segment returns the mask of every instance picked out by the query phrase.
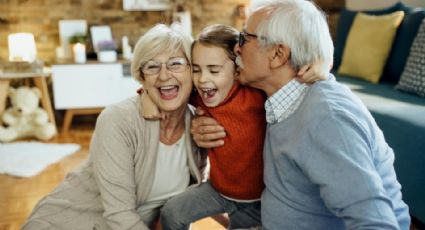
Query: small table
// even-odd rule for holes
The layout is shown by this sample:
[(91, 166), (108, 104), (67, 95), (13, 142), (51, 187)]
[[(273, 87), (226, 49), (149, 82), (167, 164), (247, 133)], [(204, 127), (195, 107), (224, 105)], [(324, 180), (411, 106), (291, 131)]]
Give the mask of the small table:
[(48, 114), (49, 119), (56, 128), (56, 124), (51, 102), (46, 81), (46, 78), (51, 75), (50, 71), (44, 69), (42, 73), (29, 72), (15, 73), (0, 73), (0, 116), (5, 111), (6, 103), (8, 88), (12, 79), (29, 79), (33, 81), (36, 87), (40, 89), (41, 93), (41, 104)]

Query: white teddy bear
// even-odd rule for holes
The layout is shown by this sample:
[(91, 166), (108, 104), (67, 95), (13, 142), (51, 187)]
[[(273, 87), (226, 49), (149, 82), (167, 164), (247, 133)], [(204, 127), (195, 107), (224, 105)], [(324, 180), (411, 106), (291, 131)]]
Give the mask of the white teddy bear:
[(48, 121), (48, 115), (46, 111), (39, 107), (39, 100), (41, 96), (41, 92), (38, 88), (20, 87), (16, 89), (11, 87), (9, 87), (8, 95), (11, 101), (11, 107), (9, 108), (3, 113), (2, 117), (3, 123), (8, 127), (0, 126), (0, 142), (9, 142), (17, 139), (34, 137), (43, 141), (51, 139), (56, 133), (56, 127)]

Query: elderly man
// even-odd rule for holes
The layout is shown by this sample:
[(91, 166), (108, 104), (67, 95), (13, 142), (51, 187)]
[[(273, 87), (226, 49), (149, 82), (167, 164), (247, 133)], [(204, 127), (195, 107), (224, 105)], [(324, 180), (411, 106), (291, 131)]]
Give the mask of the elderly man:
[[(332, 75), (329, 80), (318, 82), (310, 86), (295, 80), (297, 71), (301, 66), (320, 60), (332, 60), (333, 46), (324, 14), (314, 6), (312, 2), (301, 0), (273, 0), (254, 7), (249, 15), (245, 30), (241, 32), (239, 44), (234, 49), (239, 56), (237, 62), (241, 69), (240, 81), (244, 84), (263, 90), (268, 96), (266, 103), (267, 133), (264, 149), (264, 180), (266, 187), (262, 195), (262, 215), (263, 229), (409, 229), (410, 219), (407, 206), (402, 200), (401, 187), (397, 180), (393, 165), (394, 157), (393, 150), (387, 144), (381, 131), (364, 105), (347, 88), (336, 82)], [(194, 121), (192, 132), (197, 143), (205, 148), (221, 144), (216, 138), (222, 136), (222, 132), (213, 132), (219, 129), (211, 119), (200, 118)]]

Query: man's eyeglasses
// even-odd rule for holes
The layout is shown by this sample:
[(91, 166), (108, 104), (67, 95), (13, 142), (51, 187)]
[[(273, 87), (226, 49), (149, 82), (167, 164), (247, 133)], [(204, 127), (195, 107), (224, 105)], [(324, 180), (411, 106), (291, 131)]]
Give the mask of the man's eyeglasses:
[(257, 39), (258, 37), (258, 35), (250, 33), (243, 31), (239, 33), (239, 37), (238, 44), (241, 48), (245, 43), (247, 41), (248, 41), (247, 37), (251, 37)]
[(154, 75), (158, 74), (161, 70), (162, 69), (162, 65), (165, 64), (167, 69), (168, 70), (174, 73), (179, 73), (183, 72), (187, 69), (188, 65), (188, 60), (184, 57), (174, 57), (169, 59), (165, 62), (155, 61), (157, 60), (151, 60), (147, 62), (142, 66), (140, 70), (145, 76)]

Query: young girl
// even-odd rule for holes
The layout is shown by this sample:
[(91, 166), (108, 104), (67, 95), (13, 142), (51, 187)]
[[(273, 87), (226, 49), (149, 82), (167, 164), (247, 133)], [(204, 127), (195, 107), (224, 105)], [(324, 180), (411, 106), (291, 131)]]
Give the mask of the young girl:
[[(241, 85), (237, 80), (238, 73), (235, 63), (236, 56), (233, 49), (238, 40), (239, 32), (234, 28), (224, 25), (213, 25), (205, 28), (192, 46), (192, 67), (193, 79), (197, 94), (192, 95), (191, 104), (201, 107), (206, 113), (206, 115), (215, 118), (226, 129), (225, 145), (207, 150), (210, 163), (210, 172), (209, 181), (198, 186), (190, 188), (183, 193), (167, 201), (161, 212), (161, 223), (164, 230), (171, 229), (187, 229), (191, 223), (205, 217), (221, 213), (228, 213), (230, 220), (230, 229), (261, 226), (260, 203), (261, 193), (264, 188), (263, 179), (263, 167), (262, 152), (266, 126), (264, 104), (267, 96), (258, 90)], [(155, 107), (148, 109), (145, 105), (144, 111), (152, 111), (145, 117), (156, 117)], [(314, 73), (311, 82), (327, 77), (317, 77)], [(145, 96), (145, 100), (150, 99)]]

